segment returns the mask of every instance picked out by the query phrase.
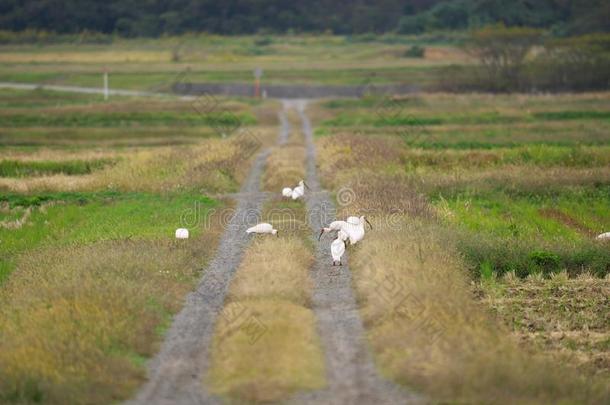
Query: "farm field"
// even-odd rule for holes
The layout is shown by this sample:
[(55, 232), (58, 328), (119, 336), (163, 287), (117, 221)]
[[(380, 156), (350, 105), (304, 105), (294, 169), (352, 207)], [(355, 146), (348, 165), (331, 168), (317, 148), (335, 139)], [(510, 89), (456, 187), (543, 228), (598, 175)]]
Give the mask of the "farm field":
[[(224, 140), (222, 133), (235, 125), (220, 114), (203, 116), (180, 101), (119, 98), (106, 104), (100, 97), (47, 92), (2, 90), (0, 96), (3, 104), (0, 149), (0, 340), (0, 402), (84, 403), (106, 403), (130, 396), (145, 378), (145, 359), (155, 354), (174, 313), (200, 276), (202, 268), (212, 255), (223, 227), (223, 214), (233, 203), (222, 195), (238, 190), (250, 163), (248, 158), (267, 142), (268, 110), (276, 113), (272, 103), (253, 105), (237, 101), (223, 101), (225, 114), (245, 125), (258, 124), (256, 136), (235, 135)], [(173, 238), (174, 230), (182, 225), (190, 228), (192, 244), (180, 243)]]
[[(313, 115), (319, 123), (316, 141), (320, 156), (320, 168), (326, 187), (333, 191), (344, 215), (355, 211), (366, 212), (376, 228), (370, 232), (378, 239), (355, 250), (351, 257), (354, 281), (369, 339), (383, 372), (395, 380), (412, 383), (444, 399), (462, 398), (467, 402), (493, 402), (499, 394), (506, 401), (528, 402), (532, 396), (542, 402), (571, 397), (578, 403), (591, 394), (565, 383), (571, 373), (607, 379), (608, 375), (610, 264), (609, 246), (594, 237), (610, 228), (608, 213), (610, 198), (608, 94), (544, 96), (426, 95), (380, 99), (320, 101)], [(578, 372), (564, 367), (535, 380), (549, 359), (578, 367)], [(502, 393), (484, 387), (499, 385), (507, 388)], [(477, 354), (464, 363), (473, 349)], [(521, 358), (527, 352), (532, 358)]]
[[(415, 83), (425, 90), (435, 89), (446, 68), (475, 63), (453, 37), (296, 35), (219, 36), (202, 34), (154, 39), (114, 39), (112, 43), (84, 44), (0, 45), (0, 81), (101, 87), (103, 69), (110, 70), (111, 88), (170, 93), (174, 82), (251, 83), (254, 68), (264, 68), (263, 83), (361, 86), (371, 90), (359, 99), (282, 100), (205, 96), (191, 101), (172, 96), (124, 97), (32, 90), (0, 89), (0, 403), (97, 404), (189, 399), (230, 403), (357, 403), (363, 399), (376, 403), (605, 403), (610, 401), (610, 246), (594, 237), (610, 230), (610, 93), (494, 94), (423, 92), (397, 97), (374, 95), (375, 85)], [(364, 240), (348, 247), (343, 266), (330, 266), (330, 236), (317, 237), (323, 224), (356, 215), (371, 220)], [(286, 200), (279, 192), (303, 179), (309, 183), (304, 199)], [(279, 233), (275, 235), (247, 235), (245, 229), (257, 222), (269, 222)], [(404, 57), (413, 44), (426, 47), (424, 58)], [(174, 239), (175, 229), (189, 228), (189, 240)]]
[(252, 83), (252, 71), (258, 66), (264, 70), (263, 82), (270, 84), (291, 84), (362, 85), (372, 83), (411, 83), (415, 81), (421, 85), (434, 85), (439, 70), (452, 64), (469, 64), (473, 61), (461, 50), (439, 40), (430, 40), (424, 58), (410, 58), (403, 55), (410, 46), (421, 43), (421, 39), (403, 36), (391, 36), (379, 38), (330, 36), (268, 36), (222, 37), (207, 34), (152, 40), (140, 39), (118, 39), (110, 44), (83, 44), (76, 47), (71, 44), (49, 44), (42, 47), (30, 45), (2, 45), (0, 57), (0, 81), (30, 83), (101, 87), (103, 69), (110, 71), (110, 87), (124, 89), (169, 92), (173, 83), (177, 81), (232, 83)]

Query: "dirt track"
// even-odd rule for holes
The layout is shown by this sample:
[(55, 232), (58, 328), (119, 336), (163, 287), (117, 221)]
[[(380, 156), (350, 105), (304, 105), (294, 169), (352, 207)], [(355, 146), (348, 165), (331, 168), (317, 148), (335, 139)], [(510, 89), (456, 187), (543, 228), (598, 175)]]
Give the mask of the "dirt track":
[[(297, 395), (294, 399), (293, 403), (321, 404), (401, 404), (421, 402), (418, 397), (395, 385), (381, 378), (375, 366), (365, 338), (363, 325), (359, 314), (352, 287), (351, 274), (344, 255), (343, 266), (331, 267), (330, 242), (328, 237), (320, 243), (316, 242), (315, 263), (311, 273), (314, 283), (313, 307), (317, 320), (317, 329), (322, 341), (326, 362), (328, 388), (322, 391)], [(307, 151), (307, 181), (313, 191), (306, 195), (308, 215), (313, 238), (317, 239), (320, 228), (334, 219), (334, 206), (329, 194), (323, 190), (317, 177), (316, 156), (311, 125), (305, 111), (306, 104), (301, 100), (290, 103), (298, 110), (306, 139)]]
[(257, 222), (262, 205), (267, 195), (258, 191), (268, 151), (258, 154), (249, 176), (237, 197), (236, 210), (222, 237), (215, 257), (209, 264), (197, 289), (187, 297), (184, 308), (174, 319), (159, 353), (152, 361), (149, 367), (148, 381), (132, 403), (137, 404), (208, 404), (221, 403), (218, 399), (210, 395), (201, 383), (209, 367), (209, 349), (213, 336), (216, 318), (222, 309), (225, 296), (230, 282), (241, 261), (242, 257), (250, 239), (245, 230)]
[[(149, 364), (149, 380), (130, 404), (220, 404), (222, 400), (210, 394), (202, 383), (209, 367), (209, 349), (213, 336), (216, 319), (220, 312), (231, 280), (241, 261), (250, 238), (244, 231), (258, 219), (267, 194), (260, 192), (259, 187), (268, 151), (263, 151), (257, 157), (250, 174), (240, 193), (236, 194), (237, 204), (236, 212), (223, 235), (215, 257), (210, 263), (197, 289), (187, 297), (184, 308), (175, 318), (159, 353)], [(298, 404), (404, 404), (422, 401), (418, 397), (380, 377), (375, 367), (365, 339), (364, 332), (351, 285), (351, 274), (345, 260), (342, 267), (332, 268), (327, 241), (316, 245), (316, 260), (311, 272), (314, 283), (313, 307), (317, 320), (317, 329), (322, 341), (326, 365), (328, 387), (322, 391), (298, 393), (288, 402)], [(300, 115), (307, 145), (307, 179), (312, 191), (306, 195), (308, 214), (313, 237), (317, 237), (320, 227), (333, 218), (332, 202), (328, 193), (321, 190), (317, 175), (311, 125), (305, 113), (306, 102), (301, 101), (284, 101), (284, 110), (279, 113), (280, 131), (278, 143), (284, 143), (290, 132), (290, 124), (286, 117), (286, 109), (296, 108)]]

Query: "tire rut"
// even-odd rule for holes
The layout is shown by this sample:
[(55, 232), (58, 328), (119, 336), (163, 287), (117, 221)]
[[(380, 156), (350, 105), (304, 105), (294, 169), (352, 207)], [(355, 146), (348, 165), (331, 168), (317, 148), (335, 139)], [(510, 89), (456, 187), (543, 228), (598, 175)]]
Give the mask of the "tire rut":
[[(332, 260), (328, 243), (320, 243), (316, 241), (315, 262), (310, 275), (314, 282), (313, 309), (317, 319), (317, 329), (324, 349), (328, 387), (322, 391), (298, 393), (290, 403), (299, 404), (401, 404), (424, 402), (420, 397), (382, 378), (376, 368), (365, 337), (365, 333), (352, 288), (352, 279), (345, 255), (343, 259), (343, 266), (331, 267)], [(307, 181), (312, 190), (307, 195), (306, 202), (310, 226), (316, 239), (322, 226), (334, 219), (334, 205), (328, 192), (322, 190), (317, 176), (316, 165), (316, 155), (311, 124), (305, 112), (306, 102), (296, 101), (291, 103), (299, 113), (306, 140), (307, 152)]]
[[(244, 231), (259, 221), (262, 207), (269, 194), (259, 190), (269, 148), (257, 156), (249, 175), (239, 193), (231, 194), (236, 200), (236, 209), (221, 238), (216, 254), (207, 267), (197, 288), (187, 296), (183, 309), (174, 317), (173, 322), (166, 335), (160, 351), (149, 363), (148, 381), (129, 404), (187, 404), (222, 404), (221, 399), (208, 392), (203, 382), (210, 365), (210, 349), (215, 329), (216, 319), (221, 313), (228, 288), (233, 276), (241, 262), (251, 238)], [(280, 132), (277, 143), (286, 142), (290, 128), (283, 109), (280, 113)]]

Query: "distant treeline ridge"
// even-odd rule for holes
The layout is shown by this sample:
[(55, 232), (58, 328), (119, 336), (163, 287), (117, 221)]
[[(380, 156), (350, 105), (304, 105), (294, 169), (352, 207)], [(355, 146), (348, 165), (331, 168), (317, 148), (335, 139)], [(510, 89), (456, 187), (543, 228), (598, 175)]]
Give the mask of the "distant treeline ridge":
[(273, 0), (234, 0), (228, 1), (206, 0), (4, 0), (0, 2), (0, 31), (45, 31), (63, 34), (72, 34), (87, 31), (131, 37), (156, 37), (162, 35), (178, 35), (189, 32), (204, 32), (230, 35), (260, 33), (327, 32), (338, 34), (352, 34), (398, 32), (404, 34), (415, 34), (443, 30), (460, 30), (480, 27), (495, 23), (502, 23), (506, 26), (523, 26), (548, 29), (556, 35), (561, 36), (610, 31), (610, 0), (418, 0), (349, 0), (341, 1), (321, 0), (297, 1)]

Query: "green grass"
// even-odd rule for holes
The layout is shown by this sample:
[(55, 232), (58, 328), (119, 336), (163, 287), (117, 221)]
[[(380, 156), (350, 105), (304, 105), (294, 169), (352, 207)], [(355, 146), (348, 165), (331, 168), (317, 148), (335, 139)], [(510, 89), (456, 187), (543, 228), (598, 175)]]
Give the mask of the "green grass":
[(411, 150), (406, 153), (404, 159), (408, 170), (419, 168), (426, 168), (441, 171), (462, 168), (492, 167), (506, 165), (532, 165), (540, 167), (552, 167), (556, 166), (575, 167), (602, 167), (610, 164), (610, 146), (585, 147), (581, 145), (573, 146), (535, 145), (521, 145), (510, 148), (490, 147), (483, 149), (472, 148), (462, 151), (451, 151), (446, 149), (438, 150)]
[(412, 112), (407, 109), (396, 108), (394, 104), (388, 105), (380, 104), (375, 106), (373, 113), (367, 112), (355, 113), (341, 112), (334, 118), (326, 120), (321, 125), (332, 127), (367, 125), (381, 127), (404, 126), (423, 126), (456, 125), (503, 124), (534, 122), (539, 121), (588, 120), (597, 120), (606, 121), (610, 119), (610, 112), (602, 111), (568, 111), (527, 113), (519, 115), (509, 115), (496, 112), (455, 113), (438, 116), (420, 113), (416, 111)]
[(256, 120), (252, 115), (241, 113), (236, 114), (228, 113), (210, 113), (186, 112), (182, 113), (168, 112), (115, 112), (109, 113), (95, 112), (79, 113), (62, 113), (58, 114), (44, 113), (29, 114), (19, 113), (8, 113), (0, 115), (0, 127), (26, 127), (30, 126), (47, 127), (125, 127), (142, 125), (155, 126), (163, 125), (182, 126), (195, 126), (200, 125), (232, 128), (242, 125), (256, 124)]
[(8, 160), (0, 160), (0, 177), (22, 177), (37, 176), (55, 174), (78, 175), (88, 174), (94, 171), (102, 169), (107, 166), (113, 164), (115, 160), (109, 159), (98, 159), (94, 160), (80, 160), (58, 161), (30, 161)]
[[(17, 212), (24, 213), (28, 207), (33, 211), (24, 225), (17, 229), (3, 229), (0, 244), (0, 280), (6, 277), (14, 267), (14, 260), (18, 254), (43, 246), (63, 246), (75, 243), (86, 244), (100, 241), (129, 238), (140, 239), (171, 238), (176, 228), (181, 227), (182, 214), (197, 212), (197, 220), (203, 221), (209, 209), (218, 205), (215, 201), (200, 195), (181, 194), (164, 196), (154, 194), (136, 193), (63, 193), (28, 196), (18, 195), (2, 195), (0, 201), (5, 201)], [(195, 228), (194, 233), (200, 232), (200, 228)]]
[(578, 120), (589, 119), (610, 120), (610, 111), (574, 111), (568, 110), (566, 111), (561, 111), (539, 112), (533, 114), (535, 118), (546, 120)]
[[(438, 67), (424, 66), (410, 66), (397, 68), (393, 67), (357, 68), (343, 65), (336, 68), (315, 69), (305, 68), (279, 69), (270, 65), (264, 69), (263, 83), (272, 84), (293, 84), (342, 85), (363, 86), (367, 84), (414, 83), (423, 84), (431, 84), (435, 82), (440, 71)], [(141, 72), (112, 72), (110, 76), (110, 88), (167, 92), (171, 91), (172, 84), (178, 81), (217, 83), (252, 83), (252, 69), (246, 67), (238, 70), (213, 68), (202, 70), (195, 69), (188, 72), (188, 78), (184, 78), (181, 73), (186, 71), (184, 66), (177, 66), (171, 69)], [(90, 73), (83, 72), (64, 74), (48, 67), (49, 72), (28, 72), (4, 71), (0, 68), (0, 81), (40, 84), (68, 85), (100, 88), (103, 80), (99, 72)]]
[(437, 202), (448, 215), (448, 221), (459, 229), (456, 233), (457, 245), (476, 273), (484, 276), (491, 270), (499, 274), (514, 270), (520, 277), (537, 272), (548, 273), (567, 270), (574, 275), (587, 270), (600, 276), (610, 273), (610, 253), (607, 246), (594, 240), (594, 236), (610, 228), (610, 214), (607, 208), (610, 204), (610, 190), (606, 187), (597, 191), (575, 192), (566, 191), (562, 194), (551, 196), (536, 195), (516, 196), (498, 192), (481, 195), (459, 195), (449, 200), (444, 200)]
[(48, 107), (55, 107), (67, 105), (71, 105), (103, 101), (103, 95), (96, 95), (50, 91), (40, 89), (32, 90), (1, 89), (0, 108), (25, 108)]
[(88, 127), (83, 128), (79, 127), (0, 128), (0, 148), (19, 148), (23, 149), (32, 148), (59, 148), (63, 150), (72, 150), (103, 146), (107, 148), (134, 147), (146, 147), (163, 146), (195, 143), (201, 139), (220, 136), (219, 132), (209, 127), (182, 127), (178, 134), (174, 126), (157, 126), (153, 127), (141, 126), (121, 127), (119, 131), (116, 127)]

